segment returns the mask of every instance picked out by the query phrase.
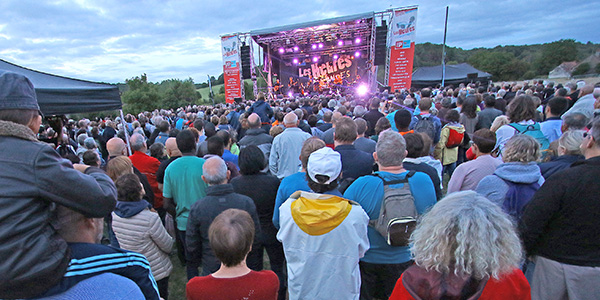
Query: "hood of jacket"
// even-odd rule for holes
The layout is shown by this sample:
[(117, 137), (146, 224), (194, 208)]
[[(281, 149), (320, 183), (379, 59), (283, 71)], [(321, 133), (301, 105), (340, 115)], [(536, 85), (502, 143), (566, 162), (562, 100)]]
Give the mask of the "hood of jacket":
[(128, 218), (132, 217), (136, 215), (142, 211), (148, 208), (149, 209), (153, 207), (145, 200), (140, 201), (136, 201), (128, 202), (130, 201), (125, 202), (119, 201), (117, 203), (114, 211), (116, 215), (122, 218)]
[(446, 300), (472, 300), (479, 299), (488, 280), (477, 280), (468, 276), (459, 276), (450, 271), (448, 275), (432, 270), (428, 271), (423, 268), (413, 265), (404, 272), (402, 278), (402, 284), (410, 295), (416, 300), (426, 299), (431, 300), (443, 299)]
[(295, 199), (291, 204), (291, 214), (295, 222), (301, 230), (310, 235), (322, 235), (327, 233), (339, 226), (349, 214), (352, 208), (352, 202), (339, 196), (298, 191), (293, 194), (290, 198)]
[(511, 162), (505, 163), (499, 165), (495, 171), (494, 174), (503, 179), (509, 181), (517, 183), (529, 183), (538, 182), (538, 181), (542, 175), (539, 166), (534, 162), (525, 163), (515, 162)]

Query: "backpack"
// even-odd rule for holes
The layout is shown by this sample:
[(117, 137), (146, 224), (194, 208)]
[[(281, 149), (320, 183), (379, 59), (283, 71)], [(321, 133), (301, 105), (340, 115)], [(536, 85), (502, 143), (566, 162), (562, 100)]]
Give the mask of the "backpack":
[[(380, 178), (383, 182), (384, 188), (384, 194), (378, 218), (374, 220), (369, 220), (369, 226), (373, 227), (378, 233), (382, 235), (389, 245), (394, 246), (407, 246), (409, 243), (409, 239), (416, 226), (418, 215), (415, 204), (415, 200), (411, 193), (408, 179), (414, 175), (416, 171), (410, 171), (405, 178), (399, 180), (387, 181), (382, 178), (379, 174), (374, 174), (370, 175)], [(390, 185), (398, 184), (403, 183), (403, 188), (391, 188)]]
[(416, 133), (423, 132), (427, 134), (432, 140), (435, 140), (435, 127), (432, 118), (432, 116), (428, 117), (423, 117), (420, 115), (416, 116), (418, 120), (413, 128)]
[(525, 206), (533, 197), (535, 193), (539, 190), (540, 186), (537, 182), (526, 184), (528, 183), (517, 183), (509, 181), (503, 179), (506, 184), (508, 185), (509, 189), (505, 196), (504, 201), (502, 205), (502, 209), (512, 217), (514, 221), (519, 221)]
[(457, 131), (457, 130), (453, 128), (447, 127), (449, 129), (449, 133), (448, 138), (445, 144), (446, 148), (453, 148), (457, 147), (462, 144), (463, 140), (465, 136), (464, 131), (461, 133)]
[(548, 149), (550, 144), (547, 138), (546, 138), (541, 130), (540, 124), (536, 122), (536, 123), (529, 125), (522, 125), (517, 123), (513, 123), (507, 124), (516, 130), (517, 130), (519, 134), (525, 134), (530, 136), (537, 140), (540, 145), (540, 151), (544, 151)]

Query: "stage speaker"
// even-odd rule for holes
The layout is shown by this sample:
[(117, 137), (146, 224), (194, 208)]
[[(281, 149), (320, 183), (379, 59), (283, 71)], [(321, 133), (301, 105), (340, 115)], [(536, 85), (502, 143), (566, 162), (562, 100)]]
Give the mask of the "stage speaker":
[(384, 21), (381, 26), (376, 26), (375, 41), (375, 48), (374, 65), (385, 65), (386, 61), (387, 49), (387, 35), (388, 27)]
[(275, 74), (280, 74), (280, 68), (281, 58), (279, 57), (273, 56), (272, 59), (272, 73)]
[(242, 76), (243, 79), (250, 79), (251, 77), (251, 66), (250, 47), (245, 45), (240, 46), (241, 56)]

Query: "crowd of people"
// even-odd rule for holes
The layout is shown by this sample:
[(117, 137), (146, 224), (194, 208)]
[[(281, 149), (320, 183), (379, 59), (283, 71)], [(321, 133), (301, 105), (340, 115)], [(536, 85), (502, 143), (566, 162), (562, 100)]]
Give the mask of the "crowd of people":
[[(600, 190), (600, 117), (600, 84), (570, 83), (563, 85), (540, 81), (483, 85), (476, 83), (373, 93), (367, 97), (350, 94), (303, 96), (267, 100), (261, 92), (254, 100), (211, 106), (192, 106), (102, 118), (73, 120), (62, 116), (42, 117), (32, 83), (22, 75), (0, 71), (0, 191), (0, 255), (0, 299), (168, 299), (173, 262), (186, 265), (186, 299), (595, 299), (600, 293), (600, 207), (595, 200)], [(271, 270), (264, 270), (265, 250)]]

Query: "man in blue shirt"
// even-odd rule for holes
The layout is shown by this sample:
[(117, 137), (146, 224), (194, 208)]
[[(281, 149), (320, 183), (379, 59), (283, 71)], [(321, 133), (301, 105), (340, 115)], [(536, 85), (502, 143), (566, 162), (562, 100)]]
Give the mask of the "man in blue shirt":
[(546, 116), (546, 120), (540, 124), (540, 128), (545, 137), (547, 138), (549, 143), (559, 139), (562, 134), (562, 122), (561, 115), (567, 111), (568, 107), (568, 99), (561, 97), (554, 97), (548, 101), (545, 110)]
[[(405, 269), (412, 265), (411, 255), (408, 247), (397, 247), (388, 245), (385, 239), (373, 227), (369, 226), (368, 233), (370, 248), (360, 262), (361, 276), (361, 299), (371, 299), (375, 298), (386, 299), (390, 296), (395, 284)], [(376, 147), (376, 151), (373, 155), (375, 161), (379, 167), (378, 175), (387, 181), (404, 179), (409, 172), (403, 168), (402, 162), (407, 153), (405, 140), (399, 133), (389, 130), (380, 133)], [(383, 181), (375, 176), (363, 176), (354, 181), (344, 194), (344, 198), (358, 202), (363, 208), (371, 220), (378, 219), (384, 193)], [(408, 180), (419, 216), (436, 203), (436, 196), (433, 183), (425, 173), (417, 172)], [(401, 188), (403, 184), (390, 185), (391, 188)]]
[(324, 142), (320, 139), (315, 137), (312, 137), (304, 141), (300, 155), (300, 159), (302, 167), (302, 170), (283, 179), (278, 189), (274, 208), (273, 219), (273, 223), (277, 229), (280, 227), (279, 220), (279, 208), (295, 191), (310, 191), (306, 177), (306, 171), (308, 159), (311, 153), (326, 146)]
[(284, 124), (286, 128), (283, 133), (280, 134), (275, 137), (272, 144), (269, 160), (269, 168), (272, 174), (281, 179), (298, 172), (301, 164), (299, 158), (303, 142), (312, 136), (297, 127), (299, 122), (298, 117), (295, 113), (291, 112), (284, 117)]

